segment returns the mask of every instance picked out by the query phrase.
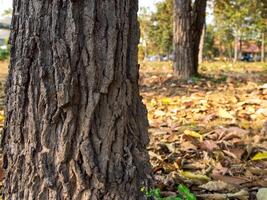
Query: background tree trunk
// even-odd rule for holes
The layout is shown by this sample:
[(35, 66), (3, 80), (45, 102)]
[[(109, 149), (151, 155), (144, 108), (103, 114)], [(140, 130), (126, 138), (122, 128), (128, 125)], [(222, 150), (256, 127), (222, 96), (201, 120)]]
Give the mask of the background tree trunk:
[(207, 0), (196, 0), (193, 4), (191, 0), (174, 0), (174, 52), (175, 56), (174, 65), (174, 69), (175, 73), (179, 78), (186, 79), (190, 78), (191, 76), (198, 75), (198, 60), (199, 46), (203, 28), (205, 21), (205, 15)]
[(235, 37), (235, 41), (234, 52), (234, 62), (237, 62), (238, 60), (238, 51), (239, 39), (236, 35)]
[(242, 35), (239, 39), (239, 52), (238, 59), (241, 59), (243, 54), (243, 42), (242, 38), (243, 40)]
[(198, 62), (200, 65), (203, 61), (203, 55), (205, 40), (206, 28), (205, 23), (204, 23), (201, 36), (199, 47)]
[(144, 198), (139, 187), (148, 180), (150, 172), (149, 158), (146, 149), (148, 143), (146, 111), (139, 95), (138, 80), (137, 47), (139, 40), (139, 30), (137, 22), (137, 0), (106, 1), (71, 1), (53, 0), (51, 1), (14, 1), (14, 10), (12, 23), (11, 44), (11, 62), (7, 84), (6, 122), (3, 137), (4, 159), (4, 167), (6, 171), (4, 186), (3, 199), (10, 200), (64, 200), (137, 200)]
[(265, 62), (265, 35), (266, 34), (262, 33), (261, 46), (261, 62)]

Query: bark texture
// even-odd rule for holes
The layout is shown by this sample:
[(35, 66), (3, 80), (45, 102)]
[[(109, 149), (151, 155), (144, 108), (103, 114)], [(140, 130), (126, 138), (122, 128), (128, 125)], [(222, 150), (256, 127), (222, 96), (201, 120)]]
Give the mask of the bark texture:
[(133, 200), (145, 199), (140, 191), (140, 186), (146, 183), (150, 176), (150, 168), (148, 155), (146, 149), (148, 143), (146, 111), (139, 94), (138, 81), (137, 47), (139, 40), (139, 29), (137, 21), (137, 15), (138, 5), (137, 0), (122, 0), (118, 1), (98, 0), (51, 0), (47, 1), (27, 0), (23, 1), (15, 0), (11, 36), (11, 62), (7, 84), (6, 120), (3, 138), (5, 179), (4, 186), (3, 199), (8, 200)]
[(183, 79), (187, 79), (194, 75), (198, 75), (198, 61), (199, 47), (203, 28), (205, 21), (207, 0), (196, 0), (193, 2), (190, 0), (174, 0), (174, 53), (175, 57), (174, 64), (174, 69), (175, 73), (179, 78)]

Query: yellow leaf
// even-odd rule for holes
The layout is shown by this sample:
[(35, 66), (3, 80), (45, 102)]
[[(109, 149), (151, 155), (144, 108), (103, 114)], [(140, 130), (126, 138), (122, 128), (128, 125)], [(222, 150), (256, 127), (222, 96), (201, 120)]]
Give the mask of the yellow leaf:
[(250, 122), (245, 120), (241, 120), (239, 124), (241, 128), (245, 129), (249, 129), (251, 127)]
[(201, 142), (202, 140), (203, 142), (203, 136), (197, 132), (189, 130), (185, 130), (184, 133), (186, 135), (188, 135), (195, 138), (199, 138)]
[(171, 103), (171, 99), (169, 98), (163, 98), (161, 101), (162, 104), (165, 105), (170, 105)]
[(2, 115), (0, 115), (0, 122), (1, 124), (4, 120), (6, 118)]
[(254, 161), (260, 160), (264, 160), (267, 159), (267, 152), (260, 152), (256, 154), (252, 159)]
[(190, 179), (196, 180), (209, 181), (210, 179), (208, 176), (200, 174), (195, 174), (191, 172), (187, 171), (181, 171), (180, 174), (184, 177)]
[(224, 109), (220, 108), (218, 112), (218, 116), (222, 118), (229, 119), (233, 119), (234, 118), (232, 114)]

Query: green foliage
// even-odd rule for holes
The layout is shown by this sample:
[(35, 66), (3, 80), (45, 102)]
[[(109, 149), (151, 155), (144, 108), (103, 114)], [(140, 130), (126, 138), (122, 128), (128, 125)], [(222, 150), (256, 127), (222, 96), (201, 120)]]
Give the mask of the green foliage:
[(259, 46), (262, 39), (262, 33), (266, 32), (266, 25), (267, 21), (266, 10), (263, 1), (259, 0), (253, 0), (249, 1), (245, 0), (216, 0), (214, 6), (215, 30), (216, 45), (219, 47), (220, 57), (227, 57), (232, 58), (234, 53), (234, 44), (240, 46), (236, 42), (247, 41), (256, 41)]
[(4, 60), (8, 59), (10, 52), (9, 54), (10, 50), (8, 43), (8, 40), (6, 40), (1, 44), (0, 42), (0, 46), (4, 44), (7, 45), (8, 48), (6, 49), (1, 49), (0, 47), (0, 60)]
[(171, 53), (173, 49), (173, 43), (172, 45), (173, 37), (173, 30), (172, 26), (173, 26), (172, 20), (173, 16), (173, 0), (165, 0), (157, 3), (155, 12), (151, 12), (146, 8), (141, 8), (139, 12), (139, 18), (141, 33), (141, 44), (143, 47), (143, 52), (145, 55), (150, 54), (150, 55), (155, 54), (160, 54), (167, 55)]
[[(252, 1), (244, 0), (216, 0), (214, 4), (215, 31), (215, 36), (220, 47), (222, 47), (220, 51), (227, 54), (225, 55), (221, 53), (221, 56), (227, 56), (232, 54), (231, 50), (233, 47), (234, 39), (247, 40), (260, 40), (261, 33), (266, 31), (266, 20), (267, 18), (265, 4), (262, 0), (250, 0)], [(225, 52), (225, 49), (228, 49), (228, 52)]]
[(182, 195), (185, 200), (196, 200), (196, 196), (192, 193), (191, 192), (187, 187), (183, 185), (179, 185), (178, 188), (179, 193)]
[(215, 45), (215, 34), (216, 34), (214, 29), (216, 28), (212, 25), (210, 24), (206, 26), (205, 41), (204, 43), (203, 56), (207, 58), (212, 59), (214, 57), (220, 56), (219, 55), (219, 50)]
[(4, 60), (8, 59), (9, 55), (9, 51), (8, 50), (4, 50), (0, 49), (0, 60)]
[(253, 15), (253, 28), (260, 32), (266, 32), (267, 30), (266, 25), (267, 27), (267, 4), (266, 0), (265, 2), (261, 0), (250, 0), (253, 2), (252, 6), (250, 10), (251, 10), (251, 14)]
[(146, 192), (146, 196), (149, 197), (153, 197), (158, 199), (162, 199), (160, 192), (160, 189), (156, 188), (158, 189), (152, 189)]
[(156, 4), (156, 9), (157, 11), (151, 15), (151, 21), (149, 33), (148, 33), (150, 41), (152, 42), (154, 46), (157, 46), (157, 48), (161, 54), (169, 54), (172, 52), (173, 48), (173, 43), (172, 45), (173, 39), (173, 27), (172, 29), (173, 23), (173, 0), (166, 0), (160, 2)]
[(247, 28), (251, 25), (251, 13), (250, 13), (253, 3), (252, 1), (242, 0), (217, 0), (215, 3), (215, 7), (214, 11), (216, 24), (217, 25), (225, 26), (226, 29), (233, 30), (236, 34), (240, 34), (240, 32), (245, 32)]
[(141, 191), (145, 192), (146, 196), (149, 198), (153, 198), (157, 200), (196, 200), (196, 196), (192, 193), (191, 192), (187, 187), (181, 184), (182, 185), (179, 185), (177, 189), (179, 194), (175, 197), (162, 197), (160, 189), (156, 188), (157, 189), (152, 189), (148, 191), (144, 191), (144, 189)]
[(139, 12), (139, 16), (138, 18), (140, 26), (141, 35), (140, 36), (139, 54), (139, 58), (142, 59), (149, 54), (151, 50), (149, 49), (152, 49), (151, 42), (149, 41), (148, 34), (151, 21), (151, 12), (146, 8), (140, 8)]

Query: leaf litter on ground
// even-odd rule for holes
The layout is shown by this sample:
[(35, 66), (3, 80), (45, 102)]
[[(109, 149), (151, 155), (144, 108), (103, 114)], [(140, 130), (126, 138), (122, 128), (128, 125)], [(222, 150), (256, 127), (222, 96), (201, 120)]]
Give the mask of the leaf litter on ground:
[(267, 145), (267, 64), (253, 63), (226, 64), (222, 63), (205, 63), (201, 68), (201, 76), (188, 81), (177, 80), (172, 74), (171, 63), (142, 63), (141, 68), (141, 93), (148, 110), (150, 140), (149, 151), (157, 185), (164, 192), (175, 192), (175, 184), (185, 184), (191, 188), (200, 199), (256, 199), (256, 194), (259, 189), (267, 187), (267, 161), (266, 157)]

